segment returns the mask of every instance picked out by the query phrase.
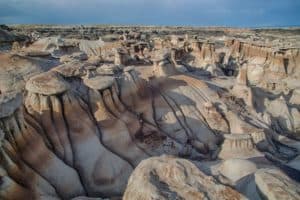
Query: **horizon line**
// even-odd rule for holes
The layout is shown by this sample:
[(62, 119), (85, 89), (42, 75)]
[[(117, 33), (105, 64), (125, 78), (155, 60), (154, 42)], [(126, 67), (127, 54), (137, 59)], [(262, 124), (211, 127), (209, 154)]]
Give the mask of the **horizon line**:
[(128, 26), (129, 27), (172, 27), (177, 28), (175, 27), (198, 28), (225, 28), (242, 29), (246, 29), (267, 28), (300, 28), (300, 25), (276, 25), (246, 26), (237, 26), (227, 25), (229, 26), (223, 25), (184, 25), (180, 24), (176, 25), (165, 25), (145, 24), (112, 24), (104, 24), (98, 23), (100, 24), (94, 23), (43, 23), (45, 24), (37, 23), (0, 23), (0, 25), (13, 26), (28, 26), (32, 25), (41, 26), (107, 26), (124, 27)]

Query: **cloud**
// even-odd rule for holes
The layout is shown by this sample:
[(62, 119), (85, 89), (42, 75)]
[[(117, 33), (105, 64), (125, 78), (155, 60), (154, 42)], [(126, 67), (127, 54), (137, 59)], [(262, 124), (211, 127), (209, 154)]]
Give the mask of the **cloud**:
[(91, 24), (133, 24), (166, 25), (217, 25), (240, 26), (256, 26), (268, 24), (271, 25), (299, 25), (298, 19), (300, 18), (300, 1), (296, 0), (267, 0), (263, 1), (259, 0), (244, 1), (238, 0), (0, 0), (0, 23), (37, 23), (72, 24), (80, 24), (84, 23)]

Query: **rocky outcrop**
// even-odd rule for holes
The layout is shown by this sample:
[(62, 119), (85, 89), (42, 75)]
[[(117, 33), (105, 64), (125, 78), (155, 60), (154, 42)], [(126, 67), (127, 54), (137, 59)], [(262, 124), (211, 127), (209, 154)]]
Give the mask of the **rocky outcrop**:
[(298, 121), (299, 111), (297, 108), (289, 108), (289, 107), (285, 100), (283, 96), (273, 100), (270, 100), (266, 98), (264, 103), (266, 110), (266, 112), (270, 114), (273, 119), (272, 122), (274, 129), (280, 132), (284, 132), (292, 134), (295, 137), (299, 137), (299, 125)]
[(183, 61), (191, 66), (192, 68), (204, 70), (208, 72), (212, 75), (218, 76), (219, 75), (223, 75), (223, 73), (219, 67), (217, 66), (218, 58), (217, 54), (215, 50), (215, 46), (214, 43), (206, 41), (193, 40), (189, 40), (188, 42), (189, 46), (187, 47), (189, 52), (191, 50), (190, 54), (186, 55), (183, 59)]
[(48, 70), (58, 64), (58, 62), (54, 60), (49, 60), (49, 58), (42, 58), (32, 57), (15, 54), (4, 53), (0, 53), (0, 93), (13, 92), (23, 90), (26, 82), (31, 76)]
[(0, 106), (1, 104), (0, 111), (0, 118), (3, 118), (12, 115), (15, 111), (15, 110), (21, 106), (22, 102), (22, 94), (17, 92), (12, 92), (10, 93), (6, 93), (5, 95), (1, 95), (0, 98)]
[[(161, 121), (158, 127), (156, 114), (161, 108), (161, 104), (154, 109), (152, 103), (151, 90), (132, 67), (125, 68), (121, 79), (117, 81), (111, 76), (93, 75), (84, 75), (84, 71), (92, 68), (74, 63), (61, 65), (49, 71), (31, 77), (26, 84), (25, 109), (18, 112), (21, 117), (17, 123), (30, 128), (31, 132), (29, 135), (27, 129), (17, 129), (16, 125), (12, 134), (16, 132), (21, 135), (26, 134), (26, 141), (35, 141), (36, 146), (28, 145), (22, 137), (16, 141), (13, 136), (9, 144), (16, 144), (25, 155), (21, 154), (21, 161), (26, 163), (39, 176), (43, 177), (55, 189), (57, 197), (69, 198), (80, 195), (97, 196), (114, 196), (121, 195), (125, 187), (126, 181), (134, 167), (142, 160), (153, 155), (169, 154), (194, 158), (210, 156), (209, 152), (216, 149), (216, 139), (213, 133), (203, 124), (203, 132), (196, 132), (197, 127), (192, 119), (184, 119), (185, 115), (189, 115), (191, 108), (177, 107), (181, 103), (173, 101), (172, 92), (168, 92), (168, 88), (161, 87), (163, 95), (155, 97), (155, 102), (165, 101), (164, 106), (171, 112), (177, 108), (179, 113), (173, 113), (173, 119), (183, 117), (176, 126), (182, 126), (186, 131), (183, 138), (173, 133), (168, 121)], [(36, 150), (45, 157), (47, 165), (41, 166), (40, 160), (35, 160), (31, 157)], [(35, 191), (37, 186), (32, 186), (28, 192), (32, 195), (40, 195)], [(60, 176), (67, 177), (62, 181), (57, 181)], [(211, 108), (211, 113), (218, 115), (217, 111)], [(113, 165), (115, 168), (106, 168), (106, 165)], [(7, 124), (4, 130), (10, 130)], [(3, 103), (9, 102), (6, 97)], [(4, 112), (10, 114), (14, 111), (10, 111)], [(200, 114), (194, 115), (201, 118)], [(27, 144), (23, 147), (20, 143)]]
[[(247, 37), (262, 41), (258, 37), (260, 33), (253, 37), (251, 31), (244, 29), (237, 32), (225, 28), (211, 33), (212, 27), (199, 32), (198, 28), (174, 28), (155, 29), (148, 27), (83, 27), (66, 28), (45, 26), (29, 34), (33, 43), (23, 47), (22, 43), (15, 42), (12, 52), (0, 52), (0, 199), (56, 199), (121, 199), (188, 199), (256, 199), (285, 197), (298, 198), (297, 184), (289, 178), (298, 180), (299, 160), (299, 112), (297, 66), (299, 62), (297, 49), (288, 48), (275, 51), (275, 46), (260, 45), (256, 42), (243, 42), (234, 40), (224, 45), (225, 36), (234, 34), (238, 37)], [(32, 29), (25, 26), (24, 31)], [(208, 40), (212, 42), (199, 42)]]
[(133, 200), (138, 199), (245, 199), (245, 197), (241, 194), (227, 186), (220, 184), (212, 177), (206, 175), (197, 168), (197, 167), (187, 160), (164, 156), (159, 157), (155, 157), (142, 161), (134, 171), (129, 179), (127, 187), (123, 197), (124, 200), (131, 199)]
[(228, 64), (230, 59), (238, 59), (240, 63), (246, 62), (249, 67), (252, 71), (248, 71), (249, 75), (249, 81), (252, 83), (278, 83), (280, 79), (287, 77), (285, 76), (299, 77), (299, 71), (296, 63), (300, 58), (298, 49), (288, 48), (277, 49), (263, 44), (246, 42), (247, 41), (234, 40), (230, 40), (225, 43), (229, 48), (227, 56)]
[(127, 54), (126, 50), (119, 48), (115, 50), (115, 59), (114, 64), (117, 65), (126, 65), (129, 61), (130, 59), (128, 53)]
[[(51, 53), (52, 56), (56, 57), (60, 57), (64, 56), (62, 59), (63, 63), (68, 57), (68, 60), (72, 60), (72, 56), (76, 59), (82, 60), (86, 60), (87, 59), (86, 55), (90, 56), (94, 56), (101, 57), (101, 50), (104, 45), (104, 42), (100, 40), (91, 41), (87, 40), (79, 40), (69, 39), (58, 37), (45, 37), (47, 38), (42, 38), (36, 41), (31, 45), (27, 48), (24, 50), (26, 51), (41, 52), (46, 52)], [(83, 58), (82, 53), (83, 52), (86, 54)], [(72, 54), (74, 55), (69, 55)]]
[(191, 47), (193, 52), (192, 55), (194, 55), (196, 58), (196, 64), (198, 60), (198, 62), (201, 63), (201, 60), (203, 62), (207, 61), (206, 62), (212, 63), (216, 61), (215, 54), (215, 50), (214, 43), (209, 42), (193, 41), (191, 43)]
[(3, 26), (4, 27), (0, 27), (0, 50), (15, 50), (17, 49), (15, 47), (17, 43), (19, 46), (19, 47), (27, 45), (28, 42), (29, 44), (30, 38), (22, 34), (17, 33), (13, 32), (12, 31), (8, 26), (8, 28)]
[(79, 49), (83, 52), (84, 52), (89, 56), (101, 57), (102, 55), (101, 51), (102, 47), (106, 44), (101, 40), (100, 39), (98, 40), (80, 40), (79, 43)]
[(75, 60), (76, 62), (76, 60), (80, 61), (84, 61), (88, 59), (88, 57), (86, 53), (82, 52), (76, 52), (70, 55), (67, 55), (60, 57), (60, 62), (65, 63), (70, 62)]
[(269, 169), (260, 169), (262, 170), (258, 170), (255, 174), (255, 182), (259, 190), (262, 197), (263, 198), (278, 200), (281, 199), (295, 199), (295, 200), (300, 198), (299, 185), (299, 184), (293, 181), (281, 172), (277, 170)]
[[(102, 141), (103, 136), (96, 124), (95, 124), (88, 107), (76, 94), (66, 88), (59, 75), (51, 76), (45, 73), (31, 79), (26, 86), (29, 93), (25, 101), (27, 110), (42, 126), (45, 131), (44, 136), (47, 142), (54, 148), (53, 150), (58, 159), (65, 165), (70, 168), (67, 173), (74, 171), (77, 177), (74, 181), (70, 176), (69, 180), (80, 185), (86, 193), (92, 196), (99, 195), (120, 195), (126, 183), (126, 180), (132, 169), (129, 163), (115, 155), (115, 154), (103, 146)], [(55, 84), (51, 85), (52, 90), (47, 90), (47, 87), (40, 87), (51, 82), (45, 79), (49, 77)], [(100, 170), (105, 169), (105, 163), (113, 163), (114, 169)], [(117, 181), (116, 177), (120, 178), (125, 181)], [(57, 185), (58, 189), (64, 186)], [(94, 82), (90, 82), (89, 85), (93, 85)], [(80, 119), (76, 116), (80, 113)], [(66, 191), (66, 195), (71, 195)], [(68, 183), (64, 185), (68, 187)], [(90, 159), (86, 160), (87, 156)], [(54, 182), (53, 184), (59, 184)]]
[(248, 84), (247, 68), (248, 67), (244, 66), (243, 67), (239, 69), (239, 71), (238, 75), (236, 79), (236, 82), (234, 86), (231, 91), (234, 95), (238, 97), (243, 99), (248, 106), (253, 107), (253, 93), (251, 89)]
[(222, 148), (220, 154), (219, 152), (219, 157), (223, 159), (236, 158), (246, 158), (258, 156), (262, 155), (257, 151), (250, 135), (248, 134), (226, 134), (224, 135), (225, 139), (223, 145), (222, 143)]
[(256, 164), (246, 159), (232, 158), (233, 159), (228, 159), (222, 162), (218, 168), (219, 173), (231, 181), (231, 184), (237, 184), (238, 181), (247, 176), (256, 172), (257, 170), (257, 168)]
[(77, 41), (73, 40), (62, 39), (61, 37), (49, 37), (47, 38), (43, 38), (36, 41), (28, 48), (31, 51), (45, 51), (51, 53), (53, 56), (58, 57), (68, 54), (70, 54), (79, 51), (79, 45)]
[(175, 75), (177, 72), (176, 67), (176, 63), (175, 63), (172, 55), (172, 51), (168, 49), (163, 49), (159, 51), (158, 51), (153, 59), (154, 63), (153, 67), (153, 71), (154, 75), (158, 77), (162, 77), (166, 76)]
[[(58, 197), (56, 190), (49, 181), (45, 179), (43, 175), (49, 175), (50, 173), (44, 168), (49, 164), (50, 168), (55, 159), (53, 155), (42, 142), (41, 136), (37, 133), (33, 127), (34, 125), (40, 128), (37, 124), (32, 121), (24, 112), (21, 105), (12, 104), (12, 100), (17, 101), (15, 100), (21, 97), (15, 96), (16, 99), (11, 99), (10, 104), (2, 105), (3, 106), (9, 106), (12, 112), (2, 113), (0, 120), (0, 128), (2, 133), (1, 144), (1, 175), (2, 179), (0, 195), (2, 199), (22, 199), (25, 195), (31, 199), (37, 199), (42, 196), (52, 196), (53, 198)], [(61, 189), (71, 192), (67, 195), (72, 195), (75, 193), (79, 194), (83, 191), (81, 187), (82, 186), (76, 187), (76, 184), (69, 182), (74, 188), (75, 190), (62, 187)], [(59, 164), (52, 167), (52, 170), (57, 170), (58, 174), (66, 169)], [(70, 178), (71, 173), (62, 174), (60, 175)], [(53, 174), (51, 180), (57, 180), (57, 176)], [(29, 165), (33, 163), (35, 163), (34, 168)], [(42, 176), (40, 174), (41, 170), (44, 172)], [(33, 154), (36, 156), (29, 156)]]
[[(140, 124), (137, 118), (133, 114), (129, 113), (119, 99), (116, 87), (116, 83), (112, 77), (108, 77), (98, 76), (84, 81), (89, 86), (89, 104), (91, 108), (95, 118), (98, 126), (101, 130), (102, 134), (102, 142), (112, 150), (129, 162), (132, 166), (136, 166), (141, 160), (148, 157), (148, 154), (136, 143), (135, 138), (135, 134), (140, 130)], [(116, 142), (116, 138), (122, 138), (120, 141)]]
[(67, 82), (63, 80), (63, 78), (56, 73), (51, 71), (38, 75), (33, 77), (26, 83), (26, 90), (30, 92), (45, 95), (52, 95), (59, 94), (63, 93), (69, 89), (70, 87)]

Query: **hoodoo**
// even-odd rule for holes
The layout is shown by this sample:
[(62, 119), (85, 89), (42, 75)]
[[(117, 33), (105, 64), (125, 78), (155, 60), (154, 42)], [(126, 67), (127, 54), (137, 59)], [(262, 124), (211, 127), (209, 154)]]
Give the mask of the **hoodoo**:
[(300, 62), (298, 29), (240, 29), (224, 28), (112, 26), (46, 26), (0, 25), (0, 200), (45, 200), (122, 199), (126, 200), (155, 199), (231, 199), (299, 199), (300, 118), (299, 67)]

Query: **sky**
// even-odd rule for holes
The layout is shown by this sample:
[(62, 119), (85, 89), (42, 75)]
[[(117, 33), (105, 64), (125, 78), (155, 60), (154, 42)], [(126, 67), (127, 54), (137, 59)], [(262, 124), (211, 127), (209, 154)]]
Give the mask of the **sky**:
[(300, 25), (300, 0), (202, 0), (0, 0), (0, 24), (104, 24), (127, 25), (174, 25), (197, 26), (225, 26), (238, 27), (283, 26), (296, 26)]

